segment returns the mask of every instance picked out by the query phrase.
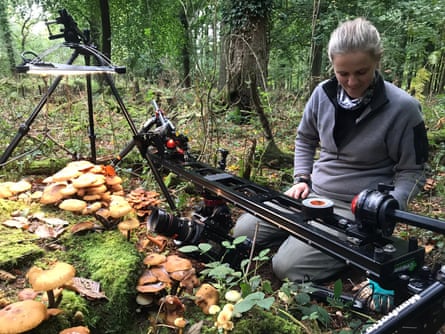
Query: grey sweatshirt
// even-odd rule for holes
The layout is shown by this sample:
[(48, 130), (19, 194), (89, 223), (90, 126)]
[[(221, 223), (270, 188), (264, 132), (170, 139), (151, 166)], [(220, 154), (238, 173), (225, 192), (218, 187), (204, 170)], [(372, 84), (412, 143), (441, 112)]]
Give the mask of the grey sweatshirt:
[(335, 78), (323, 82), (316, 87), (306, 105), (302, 119), (298, 127), (295, 148), (294, 175), (311, 174), (313, 191), (319, 195), (334, 199), (350, 202), (354, 196), (365, 189), (375, 189), (380, 182), (396, 187), (391, 193), (399, 203), (401, 209), (405, 209), (408, 202), (419, 190), (424, 183), (423, 170), (428, 157), (428, 142), (419, 102), (401, 89), (386, 81), (379, 75), (376, 85), (373, 99), (357, 119), (354, 127), (338, 147), (334, 139), (334, 130), (337, 108), (336, 96), (338, 83)]

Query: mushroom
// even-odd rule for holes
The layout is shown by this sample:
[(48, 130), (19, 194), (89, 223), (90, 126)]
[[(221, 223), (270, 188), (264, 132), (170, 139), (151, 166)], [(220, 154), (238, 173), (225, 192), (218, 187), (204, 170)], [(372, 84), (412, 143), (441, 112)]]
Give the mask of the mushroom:
[(188, 270), (192, 268), (192, 264), (190, 260), (180, 257), (177, 255), (168, 255), (166, 261), (164, 264), (165, 269), (166, 269), (168, 273), (176, 271), (181, 270)]
[(66, 199), (62, 201), (59, 205), (59, 208), (63, 210), (74, 212), (81, 212), (87, 207), (87, 203), (85, 201), (77, 199), (72, 198), (70, 199)]
[(196, 300), (195, 299), (195, 304), (199, 306), (205, 314), (209, 314), (209, 309), (211, 305), (215, 305), (218, 304), (219, 298), (219, 294), (216, 288), (208, 283), (203, 283), (200, 287), (195, 294)]
[(75, 188), (80, 189), (93, 186), (97, 186), (105, 183), (105, 177), (104, 175), (96, 174), (90, 172), (86, 172), (88, 173), (83, 174), (72, 180), (72, 183)]
[(182, 334), (183, 332), (184, 327), (186, 326), (187, 322), (183, 317), (179, 317), (174, 320), (174, 325), (179, 329), (178, 334)]
[(138, 285), (143, 285), (150, 284), (158, 282), (158, 279), (150, 269), (146, 269), (143, 273), (139, 278), (138, 281)]
[(67, 168), (72, 168), (83, 172), (87, 171), (91, 169), (95, 166), (92, 162), (85, 160), (80, 160), (76, 161), (73, 161), (68, 163), (66, 167)]
[(56, 306), (61, 302), (62, 295), (61, 293), (55, 301), (54, 293), (54, 289), (61, 287), (66, 283), (72, 280), (75, 275), (75, 268), (71, 265), (67, 263), (62, 262), (58, 262), (50, 269), (44, 270), (35, 266), (30, 269), (27, 274), (27, 277), (34, 290), (39, 291), (46, 291), (48, 298), (48, 308), (58, 307)]
[(109, 208), (110, 212), (110, 216), (113, 218), (120, 218), (128, 214), (132, 209), (132, 208), (129, 203), (128, 203), (124, 197), (115, 195), (111, 195), (110, 207)]
[(154, 268), (150, 268), (150, 270), (153, 274), (158, 280), (158, 281), (163, 282), (169, 284), (171, 284), (171, 279), (169, 275), (163, 267), (152, 267)]
[(161, 312), (164, 312), (164, 319), (166, 324), (169, 325), (174, 325), (175, 319), (176, 319), (183, 316), (185, 311), (185, 307), (184, 305), (178, 297), (174, 295), (167, 295), (160, 300), (161, 304), (160, 308)]
[(15, 333), (22, 333), (30, 330), (36, 327), (47, 318), (47, 310), (44, 304), (40, 302), (32, 300), (25, 300), (13, 303), (0, 310), (0, 333), (4, 334)]
[(101, 202), (97, 202), (90, 203), (82, 210), (82, 214), (84, 215), (93, 214), (99, 210), (102, 206)]
[(59, 334), (89, 334), (90, 332), (90, 331), (87, 327), (83, 326), (75, 326), (77, 327), (73, 327), (65, 329), (59, 332)]
[(129, 241), (131, 237), (131, 231), (138, 228), (140, 224), (139, 225), (139, 221), (135, 218), (131, 218), (121, 222), (118, 224), (118, 228), (121, 232), (122, 233), (126, 235), (127, 242), (128, 241)]
[(147, 254), (143, 261), (144, 264), (148, 266), (153, 266), (158, 265), (165, 262), (167, 258), (165, 255), (154, 252), (152, 253)]
[(64, 167), (64, 168), (60, 170), (56, 173), (52, 175), (50, 179), (45, 181), (58, 182), (67, 181), (77, 177), (81, 175), (82, 173), (76, 168), (68, 167)]
[(15, 194), (21, 193), (26, 191), (30, 190), (32, 186), (29, 182), (25, 180), (21, 180), (12, 184), (11, 185), (9, 188), (12, 193)]
[(194, 288), (200, 285), (200, 279), (196, 276), (196, 272), (194, 268), (192, 268), (192, 269), (188, 271), (188, 273), (180, 282), (180, 288), (183, 289), (190, 294), (192, 293)]
[(165, 289), (166, 285), (164, 282), (156, 282), (156, 283), (140, 285), (137, 286), (137, 291), (143, 293), (156, 293), (161, 291)]
[(225, 299), (231, 303), (235, 303), (241, 299), (241, 293), (239, 291), (235, 290), (230, 290), (225, 293)]
[(151, 295), (142, 293), (139, 293), (136, 297), (136, 303), (142, 307), (145, 307), (151, 305), (153, 302), (153, 298)]
[(67, 183), (52, 183), (45, 187), (42, 193), (42, 195), (40, 199), (40, 203), (43, 204), (52, 204), (56, 203), (60, 201), (64, 198), (64, 196), (61, 192), (61, 190), (67, 187)]

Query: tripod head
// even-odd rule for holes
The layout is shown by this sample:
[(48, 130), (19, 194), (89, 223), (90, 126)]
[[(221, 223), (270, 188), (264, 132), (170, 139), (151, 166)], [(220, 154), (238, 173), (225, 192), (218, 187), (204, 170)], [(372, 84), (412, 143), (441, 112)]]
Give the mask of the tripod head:
[[(48, 29), (49, 35), (49, 40), (64, 38), (66, 42), (71, 43), (78, 43), (82, 42), (88, 44), (90, 41), (89, 31), (87, 29), (83, 32), (79, 29), (77, 23), (73, 18), (64, 8), (59, 11), (59, 17), (52, 21), (46, 21), (46, 25)], [(54, 24), (62, 24), (64, 28), (60, 29), (61, 33), (57, 34), (53, 34), (50, 28), (50, 26)]]

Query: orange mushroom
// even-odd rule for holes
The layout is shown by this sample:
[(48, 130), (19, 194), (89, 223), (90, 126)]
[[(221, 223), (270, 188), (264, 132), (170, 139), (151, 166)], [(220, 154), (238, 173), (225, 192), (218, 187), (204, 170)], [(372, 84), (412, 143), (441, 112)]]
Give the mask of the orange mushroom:
[(90, 332), (89, 328), (84, 326), (75, 326), (77, 327), (73, 327), (65, 329), (59, 332), (59, 334), (89, 334)]
[(135, 218), (131, 218), (121, 222), (118, 224), (118, 228), (126, 237), (127, 241), (130, 241), (131, 235), (131, 231), (138, 228), (140, 224), (139, 225), (139, 221)]
[(164, 312), (164, 319), (166, 324), (169, 325), (174, 325), (175, 319), (176, 319), (183, 316), (185, 311), (185, 307), (184, 305), (178, 297), (174, 295), (167, 295), (160, 300), (161, 304), (160, 308), (161, 312)]
[(0, 334), (18, 333), (22, 333), (30, 330), (36, 327), (47, 318), (47, 309), (45, 305), (40, 302), (32, 300), (25, 300), (23, 301), (19, 301), (8, 305), (0, 310)]
[(210, 306), (218, 304), (219, 299), (219, 295), (218, 291), (215, 287), (210, 284), (206, 283), (205, 283), (200, 286), (200, 287), (195, 294), (196, 300), (195, 299), (195, 304), (199, 306), (205, 314), (209, 314), (209, 310)]
[(60, 294), (57, 300), (55, 300), (54, 289), (62, 287), (66, 283), (72, 280), (75, 275), (75, 268), (71, 265), (67, 263), (62, 262), (58, 262), (50, 269), (44, 270), (35, 266), (30, 269), (27, 274), (27, 278), (35, 291), (46, 291), (48, 298), (48, 308), (52, 308), (57, 307), (61, 300), (63, 294)]

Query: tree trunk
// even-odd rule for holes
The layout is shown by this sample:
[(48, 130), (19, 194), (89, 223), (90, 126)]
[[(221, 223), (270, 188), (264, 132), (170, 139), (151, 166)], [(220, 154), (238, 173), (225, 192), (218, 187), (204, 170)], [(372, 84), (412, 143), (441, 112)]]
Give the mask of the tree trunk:
[(101, 21), (102, 27), (102, 53), (111, 59), (111, 27), (110, 18), (109, 5), (108, 0), (100, 0)]
[(264, 90), (266, 86), (269, 47), (267, 38), (268, 22), (263, 18), (251, 18), (250, 24), (250, 28), (243, 31), (235, 31), (227, 37), (225, 46), (227, 65), (226, 63), (227, 78), (228, 100), (229, 104), (237, 106), (240, 110), (252, 110), (253, 105), (251, 85), (256, 85)]
[(189, 36), (189, 25), (187, 17), (183, 6), (181, 6), (180, 16), (180, 20), (183, 27), (184, 33), (184, 43), (181, 51), (182, 55), (183, 73), (184, 77), (183, 80), (183, 84), (186, 89), (191, 87), (190, 69), (191, 63), (190, 59)]
[(16, 62), (15, 63), (14, 49), (12, 41), (12, 36), (8, 20), (7, 9), (7, 3), (4, 1), (0, 1), (0, 30), (2, 31), (3, 35), (4, 44), (7, 52), (7, 55), (10, 71), (12, 75), (15, 72)]

